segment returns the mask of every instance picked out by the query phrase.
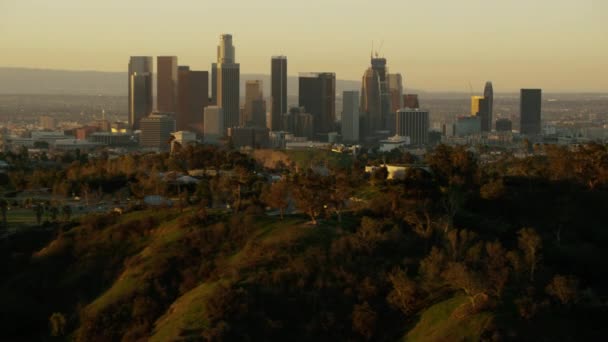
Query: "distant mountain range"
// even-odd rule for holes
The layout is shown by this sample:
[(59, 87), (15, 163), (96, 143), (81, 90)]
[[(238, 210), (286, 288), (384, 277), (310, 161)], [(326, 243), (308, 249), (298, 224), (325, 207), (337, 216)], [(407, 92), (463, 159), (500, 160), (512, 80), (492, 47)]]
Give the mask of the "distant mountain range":
[[(12, 68), (0, 67), (0, 94), (41, 94), (64, 95), (100, 95), (127, 96), (127, 72), (76, 71), (44, 69)], [(241, 74), (241, 95), (244, 96), (244, 83), (248, 80), (262, 80), (264, 85), (264, 92), (267, 97), (270, 93), (270, 75), (260, 74)], [(336, 89), (338, 94), (346, 90), (360, 90), (360, 81), (337, 80)], [(297, 76), (288, 76), (288, 95), (293, 96), (298, 95), (298, 81)]]

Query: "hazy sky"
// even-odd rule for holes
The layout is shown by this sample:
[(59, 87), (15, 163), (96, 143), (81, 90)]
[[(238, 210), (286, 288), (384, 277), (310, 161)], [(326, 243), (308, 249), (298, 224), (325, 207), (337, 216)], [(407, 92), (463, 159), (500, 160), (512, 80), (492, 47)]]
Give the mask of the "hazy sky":
[(372, 41), (378, 46), (384, 41), (380, 54), (388, 58), (389, 71), (403, 73), (406, 87), (428, 90), (468, 91), (469, 80), (477, 91), (482, 91), (485, 80), (492, 80), (496, 91), (510, 91), (524, 87), (539, 87), (548, 90), (608, 91), (608, 0), (258, 0), (163, 0), (0, 0), (0, 66), (112, 71), (125, 71), (130, 55), (177, 55), (179, 63), (197, 69), (208, 70), (215, 57), (219, 33), (232, 33), (236, 49), (236, 56), (243, 73), (270, 73), (270, 55), (286, 54), (290, 74), (307, 71), (335, 71), (338, 78), (359, 80), (368, 65)]

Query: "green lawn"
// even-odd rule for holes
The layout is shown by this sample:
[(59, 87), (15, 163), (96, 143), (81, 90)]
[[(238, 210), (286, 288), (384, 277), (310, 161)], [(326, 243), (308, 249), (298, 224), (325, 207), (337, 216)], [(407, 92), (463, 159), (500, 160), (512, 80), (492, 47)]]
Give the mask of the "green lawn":
[(33, 209), (12, 208), (7, 211), (7, 219), (9, 228), (20, 226), (29, 226), (37, 224), (36, 220), (36, 216)]
[(492, 314), (485, 312), (478, 313), (462, 318), (456, 318), (452, 314), (458, 307), (468, 302), (467, 297), (461, 295), (439, 303), (432, 306), (422, 313), (419, 320), (413, 329), (407, 333), (402, 341), (479, 341), (481, 335), (493, 318)]

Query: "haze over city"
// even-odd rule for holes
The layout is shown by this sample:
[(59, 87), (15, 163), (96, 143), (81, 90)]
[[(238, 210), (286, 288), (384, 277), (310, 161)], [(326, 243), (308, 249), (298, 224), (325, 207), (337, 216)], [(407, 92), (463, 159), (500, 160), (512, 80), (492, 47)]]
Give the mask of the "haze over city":
[(301, 2), (271, 0), (226, 2), (113, 0), (93, 3), (73, 0), (46, 1), (42, 0), (25, 1), (5, 0), (0, 3), (0, 45), (4, 47), (0, 59), (0, 67), (19, 67), (76, 70), (125, 71), (128, 55), (178, 55), (181, 63), (206, 71), (215, 60), (218, 34), (233, 33), (242, 73), (269, 74), (269, 55), (287, 55), (290, 60), (289, 75), (310, 71), (332, 71), (339, 79), (359, 80), (368, 64), (372, 46), (389, 61), (390, 72), (403, 73), (405, 86), (430, 91), (468, 91), (468, 83), (479, 84), (492, 79), (497, 92), (515, 91), (524, 87), (536, 87), (559, 92), (602, 92), (608, 89), (608, 78), (603, 75), (608, 57), (608, 4), (599, 0), (510, 1), (492, 2), (478, 0), (450, 1), (329, 1), (314, 0)]

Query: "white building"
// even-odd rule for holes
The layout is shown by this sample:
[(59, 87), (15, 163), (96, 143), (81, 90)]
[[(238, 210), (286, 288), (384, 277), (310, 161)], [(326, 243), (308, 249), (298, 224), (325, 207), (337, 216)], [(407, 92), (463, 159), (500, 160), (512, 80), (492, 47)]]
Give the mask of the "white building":
[(381, 144), (379, 150), (381, 152), (389, 152), (400, 148), (409, 146), (411, 141), (409, 137), (399, 136), (394, 136), (384, 140), (380, 141)]

